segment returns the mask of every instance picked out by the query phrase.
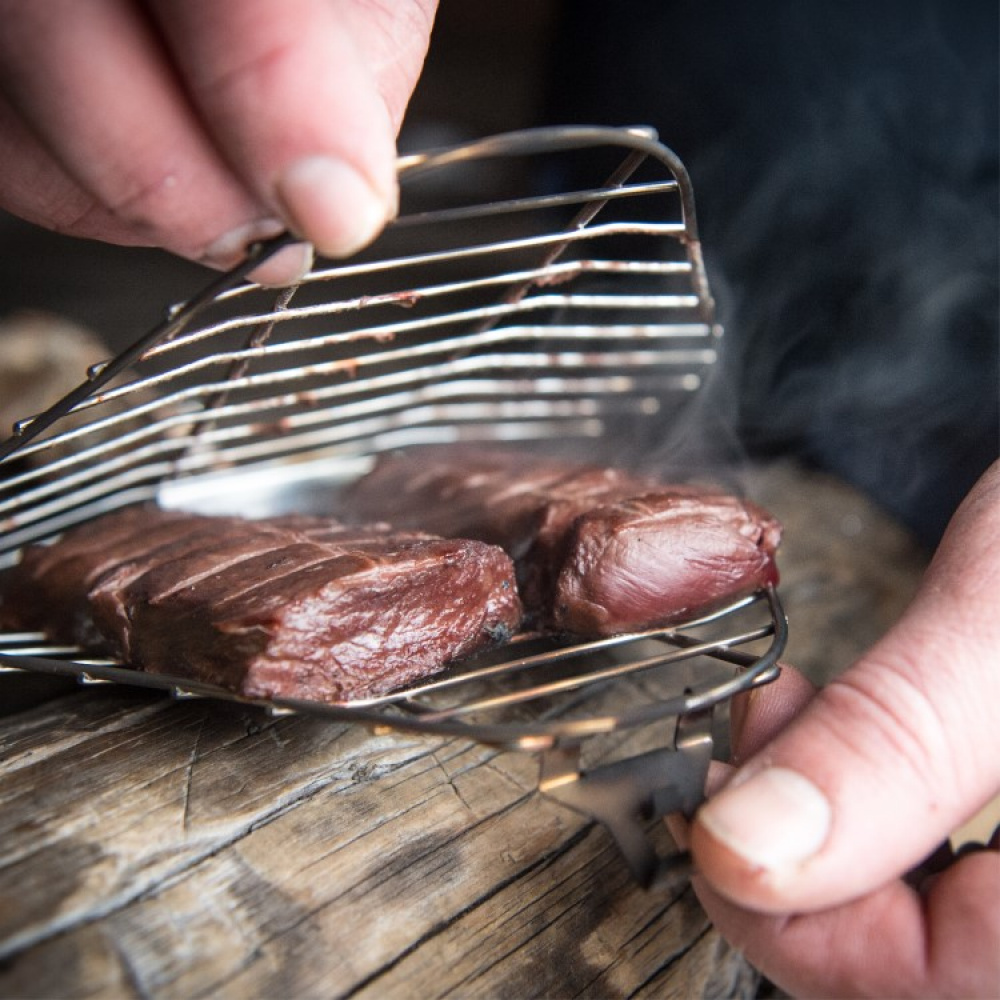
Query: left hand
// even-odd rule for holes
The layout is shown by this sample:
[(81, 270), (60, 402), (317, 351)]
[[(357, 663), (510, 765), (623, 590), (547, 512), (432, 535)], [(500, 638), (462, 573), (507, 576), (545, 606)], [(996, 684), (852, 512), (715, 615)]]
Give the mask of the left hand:
[[(68, 234), (128, 245), (153, 245), (214, 267), (227, 268), (242, 257), (247, 244), (287, 228), (325, 254), (346, 257), (372, 239), (397, 209), (395, 136), (425, 58), (436, 0), (135, 0), (0, 0), (0, 207), (37, 224)], [(286, 250), (283, 270), (272, 259), (269, 278), (277, 283), (292, 279), (308, 265), (306, 246)]]

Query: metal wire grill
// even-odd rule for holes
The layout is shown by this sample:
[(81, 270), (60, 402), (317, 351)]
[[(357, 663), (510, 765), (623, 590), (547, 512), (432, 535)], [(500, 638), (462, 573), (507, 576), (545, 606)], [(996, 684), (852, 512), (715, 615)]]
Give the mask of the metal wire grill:
[[(699, 247), (690, 183), (679, 160), (646, 129), (560, 128), (518, 133), (401, 159), (402, 213), (370, 251), (345, 264), (320, 261), (296, 287), (267, 290), (244, 280), (247, 272), (293, 239), (284, 235), (252, 249), (246, 262), (167, 314), (164, 321), (117, 357), (94, 365), (78, 388), (45, 413), (22, 420), (0, 450), (0, 566), (14, 562), (20, 549), (119, 506), (145, 500), (205, 513), (267, 514), (327, 511), (337, 490), (363, 473), (384, 450), (448, 442), (519, 442), (526, 448), (613, 458), (624, 439), (635, 452), (650, 448), (696, 393), (716, 358), (720, 335)], [(786, 631), (778, 597), (772, 590), (686, 626), (593, 642), (530, 635), (422, 685), (376, 701), (345, 706), (273, 702), (270, 711), (308, 711), (367, 723), (466, 736), (506, 747), (547, 751), (542, 787), (559, 796), (590, 781), (564, 754), (593, 735), (674, 719), (676, 745), (648, 774), (639, 762), (612, 783), (620, 792), (593, 813), (614, 829), (637, 875), (648, 882), (659, 866), (636, 840), (634, 809), (656, 795), (655, 813), (693, 805), (702, 793), (712, 708), (742, 690), (774, 678)], [(0, 635), (0, 668), (72, 675), (85, 682), (121, 682), (168, 690), (176, 696), (234, 697), (209, 685), (142, 673), (29, 634)]]
[[(620, 428), (652, 430), (701, 384), (702, 372), (715, 361), (718, 336), (691, 209), (674, 157), (643, 131), (564, 129), (519, 134), (401, 161), (404, 213), (368, 256), (345, 265), (316, 267), (297, 287), (274, 292), (242, 281), (242, 273), (289, 241), (284, 236), (258, 248), (248, 263), (190, 302), (119, 358), (93, 366), (86, 382), (53, 413), (24, 421), (0, 451), (0, 556), (115, 505), (162, 496), (170, 484), (224, 470), (282, 468), (276, 479), (288, 482), (290, 463), (346, 464), (407, 444), (450, 440), (609, 441)], [(470, 166), (499, 162), (497, 173), (539, 190), (533, 194), (452, 204), (466, 187), (482, 188)], [(552, 194), (544, 188), (584, 173), (592, 185)], [(600, 159), (609, 147), (625, 160), (610, 171)], [(632, 181), (643, 168), (652, 178)], [(448, 183), (457, 172), (465, 187)]]

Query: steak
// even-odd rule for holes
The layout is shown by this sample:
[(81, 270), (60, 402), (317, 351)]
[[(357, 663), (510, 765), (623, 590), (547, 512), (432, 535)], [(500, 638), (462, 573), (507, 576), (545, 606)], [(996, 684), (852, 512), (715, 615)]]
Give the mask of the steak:
[(563, 547), (549, 613), (554, 628), (580, 634), (609, 635), (687, 620), (723, 606), (779, 580), (774, 556), (782, 533), (776, 520), (757, 506), (729, 495), (679, 489), (664, 489), (593, 508), (573, 521)]
[(762, 508), (723, 492), (686, 485), (668, 486), (618, 470), (571, 464), (509, 451), (494, 452), (452, 446), (408, 451), (385, 456), (342, 496), (340, 514), (384, 517), (398, 526), (478, 539), (501, 546), (515, 561), (520, 592), (527, 614), (538, 627), (584, 635), (609, 635), (678, 622), (719, 607), (778, 581), (775, 555), (781, 536), (780, 524)]
[(437, 538), (423, 533), (395, 531), (384, 524), (350, 527), (329, 520), (297, 516), (260, 521), (198, 516), (145, 506), (126, 509), (73, 529), (52, 546), (29, 546), (9, 577), (5, 607), (24, 627), (43, 628), (52, 635), (107, 652), (137, 668), (210, 682), (248, 696), (340, 701), (376, 696), (442, 669), (450, 662), (508, 638), (520, 625), (520, 608), (510, 560), (499, 548), (476, 541)]

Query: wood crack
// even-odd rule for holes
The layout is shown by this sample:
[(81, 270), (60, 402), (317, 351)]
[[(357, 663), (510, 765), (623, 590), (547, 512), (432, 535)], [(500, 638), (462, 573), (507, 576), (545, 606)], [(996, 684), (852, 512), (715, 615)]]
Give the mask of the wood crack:
[[(15, 934), (0, 942), (0, 962), (11, 960), (27, 950), (85, 926), (107, 918), (136, 902), (152, 897), (168, 888), (203, 863), (237, 844), (256, 830), (274, 821), (307, 800), (340, 780), (339, 774), (320, 778), (304, 785), (290, 796), (276, 801), (273, 808), (249, 820), (201, 851), (194, 850), (177, 864), (147, 880), (135, 879), (129, 889), (102, 900), (97, 900), (89, 910), (57, 917), (47, 924)], [(386, 773), (406, 766), (411, 761), (407, 760), (389, 769)]]
[(624, 1000), (631, 1000), (648, 987), (656, 980), (668, 972), (673, 967), (677, 965), (699, 945), (709, 934), (713, 932), (711, 924), (706, 920), (705, 925), (699, 933), (682, 948), (671, 954), (625, 997)]
[[(554, 850), (539, 857), (526, 866), (490, 887), (489, 891), (482, 894), (465, 906), (430, 928), (408, 947), (396, 955), (389, 961), (354, 985), (350, 991), (342, 996), (341, 1000), (349, 1000), (361, 993), (398, 966), (407, 958), (451, 928), (477, 909), (487, 904), (499, 894), (523, 879), (550, 866), (585, 840), (592, 833), (593, 825), (589, 824), (576, 832)], [(505, 955), (498, 955), (488, 968), (514, 953), (516, 948), (511, 950)], [(460, 992), (467, 979), (455, 984), (454, 989)]]
[(448, 786), (470, 816), (476, 815), (471, 805), (465, 798), (455, 781), (454, 777), (444, 766), (441, 762), (435, 749), (431, 754), (433, 760), (437, 767), (445, 777)]
[(625, 940), (624, 944), (630, 944), (635, 941), (661, 919), (665, 913), (678, 905), (684, 896), (690, 890), (688, 885), (684, 889), (671, 899), (663, 909), (659, 911), (652, 916), (639, 927)]
[(183, 795), (182, 828), (186, 833), (189, 828), (190, 803), (194, 769), (196, 763), (199, 758), (199, 751), (201, 740), (205, 727), (207, 716), (203, 716), (196, 732), (194, 741), (185, 773)]
[[(548, 858), (557, 856), (558, 852), (536, 859), (531, 865), (514, 873), (508, 878), (431, 928), (409, 947), (369, 974), (352, 986), (350, 992), (342, 995), (343, 1000), (356, 994), (394, 968), (423, 944), (446, 930), (481, 905), (487, 903), (506, 887), (546, 864)], [(359, 886), (355, 885), (347, 891), (328, 898), (321, 904), (303, 911), (294, 922), (289, 923), (277, 932), (260, 940), (258, 948), (263, 949), (284, 937), (293, 933), (306, 922), (314, 919), (328, 909), (344, 904), (346, 898), (359, 892)], [(483, 823), (500, 817), (524, 804), (535, 793), (534, 790), (516, 799), (484, 820), (479, 820), (450, 837), (436, 841), (423, 852), (407, 859), (412, 864), (438, 852), (475, 829)], [(201, 995), (212, 996), (224, 991), (228, 983), (247, 969), (245, 964), (223, 979), (211, 983)]]

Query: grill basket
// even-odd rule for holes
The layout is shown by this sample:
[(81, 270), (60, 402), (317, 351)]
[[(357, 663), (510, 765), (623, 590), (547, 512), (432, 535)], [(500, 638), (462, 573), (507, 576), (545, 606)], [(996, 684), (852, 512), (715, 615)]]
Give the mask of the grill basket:
[[(321, 261), (296, 286), (268, 290), (245, 280), (248, 272), (293, 240), (286, 234), (252, 248), (245, 262), (190, 299), (119, 356), (93, 364), (80, 386), (46, 412), (21, 421), (0, 448), (0, 567), (14, 563), (20, 549), (116, 508), (142, 501), (209, 514), (325, 513), (339, 490), (366, 472), (380, 453), (424, 444), (491, 443), (615, 463), (623, 442), (648, 465), (664, 452), (665, 430), (680, 422), (712, 371), (721, 337), (701, 255), (690, 183), (681, 162), (647, 129), (580, 128), (532, 129), (400, 159), (402, 213), (372, 248), (345, 264)], [(732, 696), (776, 678), (787, 629), (777, 594), (770, 588), (711, 615), (673, 627), (589, 642), (528, 634), (420, 684), (378, 699), (339, 704), (245, 699), (208, 684), (140, 671), (28, 633), (0, 633), (0, 670), (72, 676), (84, 683), (120, 683), (167, 691), (175, 697), (210, 697), (258, 704), (271, 713), (304, 712), (342, 721), (471, 739), (541, 755), (540, 791), (608, 826), (636, 877), (647, 886), (687, 871), (685, 855), (659, 855), (648, 833), (650, 824), (671, 811), (692, 811), (702, 798), (709, 759), (724, 746), (725, 711)]]

